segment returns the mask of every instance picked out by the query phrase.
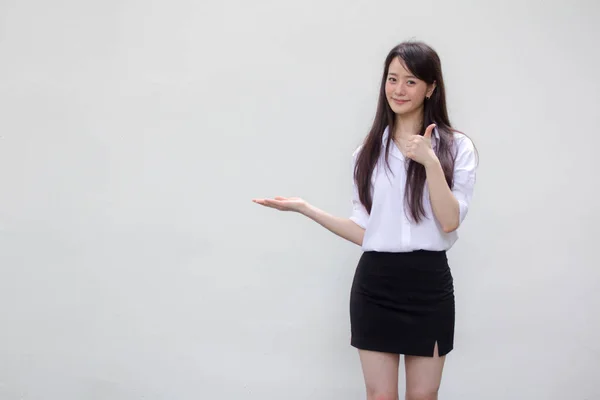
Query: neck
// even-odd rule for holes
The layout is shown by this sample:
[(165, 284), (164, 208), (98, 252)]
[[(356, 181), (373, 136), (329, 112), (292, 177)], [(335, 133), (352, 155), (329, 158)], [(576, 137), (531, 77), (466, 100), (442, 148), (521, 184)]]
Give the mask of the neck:
[(423, 115), (422, 110), (418, 110), (421, 112), (416, 112), (409, 115), (396, 115), (395, 125), (394, 132), (394, 138), (399, 139), (406, 139), (418, 134), (422, 128), (422, 121)]

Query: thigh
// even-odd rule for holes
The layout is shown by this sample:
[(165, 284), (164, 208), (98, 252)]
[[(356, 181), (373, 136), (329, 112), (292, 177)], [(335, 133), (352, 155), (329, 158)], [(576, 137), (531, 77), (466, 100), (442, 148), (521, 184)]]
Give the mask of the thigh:
[(446, 356), (439, 357), (438, 352), (438, 347), (436, 343), (433, 357), (409, 356), (405, 356), (406, 390), (408, 399), (413, 398), (436, 398), (441, 382), (442, 374)]
[(369, 399), (376, 397), (396, 399), (398, 396), (398, 383), (399, 361), (399, 355), (397, 354), (370, 351), (366, 350), (359, 350), (359, 354), (365, 382), (367, 393)]

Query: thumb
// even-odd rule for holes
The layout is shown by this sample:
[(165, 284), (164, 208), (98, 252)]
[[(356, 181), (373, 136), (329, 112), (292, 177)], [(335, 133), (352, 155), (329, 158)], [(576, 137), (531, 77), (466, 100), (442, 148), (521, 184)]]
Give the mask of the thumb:
[(424, 137), (430, 140), (433, 129), (437, 126), (434, 124), (430, 124), (426, 129), (425, 134), (424, 132)]

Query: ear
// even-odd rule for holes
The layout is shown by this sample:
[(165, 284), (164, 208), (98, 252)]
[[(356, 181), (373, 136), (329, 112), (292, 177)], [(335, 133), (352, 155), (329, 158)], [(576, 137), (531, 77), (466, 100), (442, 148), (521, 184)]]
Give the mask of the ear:
[(435, 81), (430, 85), (428, 85), (428, 89), (426, 93), (426, 97), (429, 99), (431, 97), (437, 86), (436, 83), (436, 81)]

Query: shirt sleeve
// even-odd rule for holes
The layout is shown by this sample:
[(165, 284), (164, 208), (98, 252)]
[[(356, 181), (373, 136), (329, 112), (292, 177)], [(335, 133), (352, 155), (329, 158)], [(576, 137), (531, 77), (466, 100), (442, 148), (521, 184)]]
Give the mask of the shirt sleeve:
[(369, 218), (369, 214), (364, 206), (361, 202), (359, 198), (358, 188), (354, 179), (354, 168), (356, 164), (356, 160), (360, 149), (360, 147), (352, 154), (352, 164), (351, 175), (353, 184), (352, 185), (353, 188), (352, 193), (352, 211), (351, 215), (349, 219), (351, 220), (364, 229), (366, 229), (367, 223)]
[(452, 191), (459, 204), (459, 224), (463, 222), (468, 212), (473, 193), (476, 180), (477, 160), (475, 149), (472, 141), (466, 136), (456, 137), (457, 149), (453, 177), (453, 186)]

